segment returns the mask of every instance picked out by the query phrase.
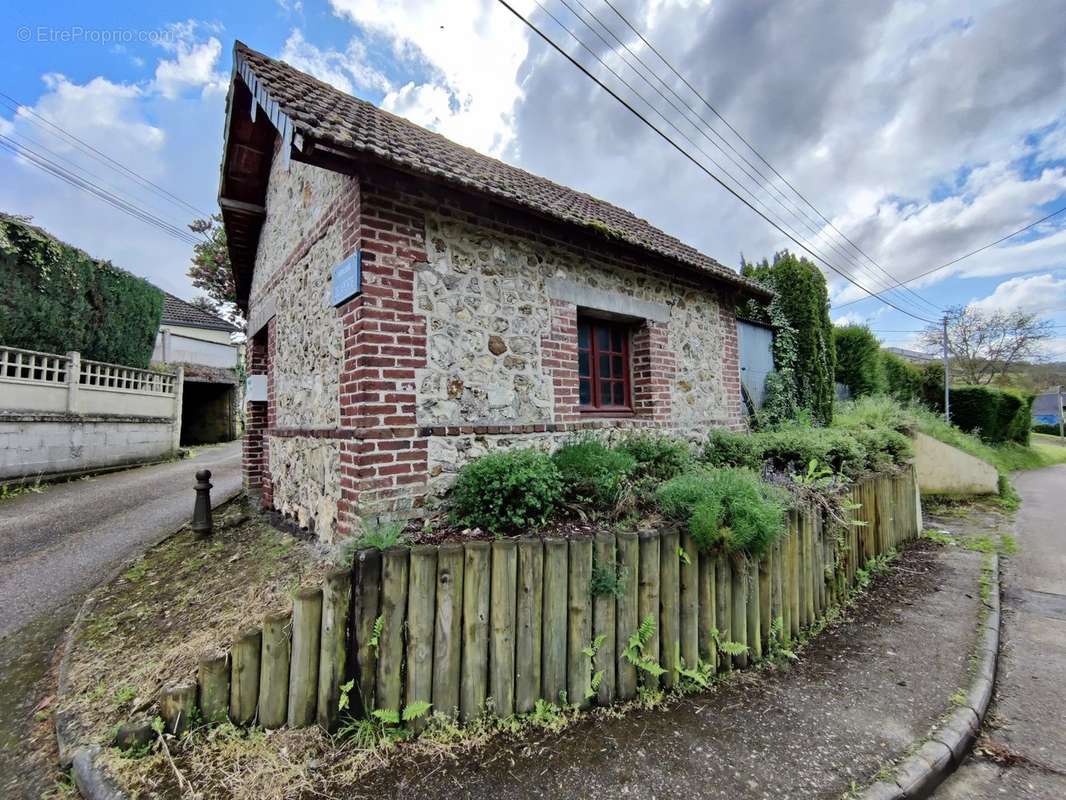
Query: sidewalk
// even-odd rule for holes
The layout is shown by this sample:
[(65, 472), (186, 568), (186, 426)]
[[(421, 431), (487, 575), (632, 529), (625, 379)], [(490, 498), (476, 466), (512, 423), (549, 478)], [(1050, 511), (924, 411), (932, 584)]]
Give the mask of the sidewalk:
[(948, 709), (951, 695), (966, 681), (967, 664), (976, 639), (980, 555), (957, 548), (941, 548), (924, 541), (902, 555), (892, 574), (878, 578), (846, 622), (822, 634), (789, 671), (748, 673), (710, 693), (678, 701), (673, 708), (634, 712), (623, 718), (581, 722), (559, 736), (490, 745), (482, 751), (433, 759), (410, 759), (368, 775), (356, 785), (336, 789), (340, 796), (449, 798), (464, 797), (523, 798), (564, 797), (601, 798), (836, 798), (872, 779), (885, 761), (900, 756), (913, 741), (925, 737), (933, 722)]
[(1019, 475), (1013, 481), (1023, 500), (1015, 528), (1020, 552), (1004, 562), (1003, 644), (995, 695), (985, 727), (975, 753), (935, 795), (938, 800), (986, 800), (992, 798), (1066, 798), (1066, 618), (1066, 533), (1062, 521), (1061, 500), (1066, 488), (1066, 464)]

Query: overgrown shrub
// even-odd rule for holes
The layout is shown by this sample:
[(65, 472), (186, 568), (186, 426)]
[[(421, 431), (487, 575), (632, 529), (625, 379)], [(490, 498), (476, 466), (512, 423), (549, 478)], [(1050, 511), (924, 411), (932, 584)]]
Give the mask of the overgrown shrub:
[(760, 434), (739, 433), (727, 430), (711, 429), (702, 453), (704, 462), (713, 467), (727, 467), (732, 466), (758, 469), (762, 463), (762, 458), (758, 444)]
[(866, 468), (872, 471), (881, 471), (888, 467), (904, 464), (912, 454), (912, 448), (908, 437), (894, 430), (887, 428), (861, 428), (848, 432), (856, 439), (866, 452)]
[(5, 287), (0, 296), (0, 342), (8, 346), (58, 353), (79, 350), (83, 358), (144, 368), (149, 365), (162, 312), (163, 294), (155, 286), (104, 261), (96, 260), (20, 219), (0, 214), (0, 283)]
[[(779, 326), (774, 341), (774, 362), (781, 379), (792, 384), (786, 394), (775, 399), (775, 407), (779, 412), (782, 405), (790, 405), (792, 410), (786, 418), (792, 418), (803, 409), (810, 411), (816, 421), (826, 425), (832, 420), (834, 395), (834, 352), (826, 282), (823, 274), (812, 261), (785, 251), (775, 253), (772, 264), (766, 259), (758, 263), (742, 261), (741, 273), (774, 291), (775, 295), (769, 305), (750, 300), (737, 310), (740, 315)], [(779, 393), (783, 387), (779, 385), (774, 390)]]
[(1032, 430), (1034, 432), (1048, 435), (1052, 435), (1057, 437), (1060, 436), (1060, 429), (1058, 424), (1044, 424), (1042, 423), (1033, 425)]
[(662, 485), (657, 493), (660, 508), (665, 515), (685, 524), (701, 550), (720, 546), (728, 553), (745, 553), (755, 556), (762, 555), (785, 528), (785, 500), (782, 492), (766, 483), (753, 470), (728, 468), (719, 470), (687, 472)]
[(911, 408), (890, 397), (884, 396), (862, 397), (852, 401), (843, 401), (837, 405), (832, 427), (846, 430), (865, 429), (889, 429), (906, 433), (914, 427), (915, 417)]
[(558, 509), (564, 493), (559, 471), (551, 457), (536, 450), (526, 449), (503, 451), (486, 455), (461, 467), (451, 495), (453, 506), (452, 518), (456, 524), (482, 528), (493, 533), (511, 532), (544, 525)]
[(846, 431), (830, 428), (787, 428), (777, 431), (772, 431), (758, 434), (760, 455), (764, 461), (777, 470), (794, 473), (803, 473), (813, 460), (848, 478), (855, 478), (864, 471), (867, 461), (867, 454), (864, 446)]
[(886, 391), (888, 395), (901, 403), (907, 404), (920, 399), (922, 395), (922, 373), (915, 365), (895, 354), (887, 351), (882, 351), (881, 356), (886, 383)]
[(569, 501), (606, 506), (612, 508), (617, 504), (623, 484), (636, 468), (636, 460), (628, 454), (608, 448), (596, 440), (588, 438), (561, 447), (552, 457), (561, 479), (564, 494)]
[(860, 397), (884, 393), (888, 387), (880, 345), (877, 339), (866, 326), (851, 325), (834, 327), (833, 338), (835, 350), (835, 381), (849, 388), (853, 397)]
[(669, 480), (690, 468), (694, 462), (690, 446), (684, 441), (673, 437), (642, 433), (630, 435), (617, 445), (616, 450), (632, 457), (636, 463), (634, 477), (638, 479), (649, 479), (658, 482)]

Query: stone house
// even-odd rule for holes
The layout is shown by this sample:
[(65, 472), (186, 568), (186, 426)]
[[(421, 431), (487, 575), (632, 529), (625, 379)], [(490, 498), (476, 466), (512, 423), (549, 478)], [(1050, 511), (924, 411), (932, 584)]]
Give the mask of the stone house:
[[(357, 531), (361, 517), (416, 516), (445, 491), (464, 462), (500, 447), (551, 447), (580, 432), (650, 428), (682, 436), (701, 437), (712, 426), (743, 426), (734, 307), (742, 296), (766, 297), (766, 290), (622, 209), (472, 151), (237, 43), (228, 102), (220, 197), (240, 305), (247, 310), (249, 386), (245, 454), (246, 485), (260, 500), (328, 541)], [(354, 260), (361, 266), (361, 291), (351, 297)]]

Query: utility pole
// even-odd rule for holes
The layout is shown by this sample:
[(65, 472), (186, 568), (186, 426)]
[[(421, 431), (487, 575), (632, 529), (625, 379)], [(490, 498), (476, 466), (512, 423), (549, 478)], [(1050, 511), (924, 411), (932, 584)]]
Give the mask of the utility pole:
[[(942, 321), (943, 329), (943, 343), (942, 351), (943, 355), (944, 381), (944, 412), (946, 421), (950, 423), (950, 363), (948, 341), (948, 318), (945, 314)], [(1060, 396), (1060, 408), (1061, 406), (1061, 394)]]

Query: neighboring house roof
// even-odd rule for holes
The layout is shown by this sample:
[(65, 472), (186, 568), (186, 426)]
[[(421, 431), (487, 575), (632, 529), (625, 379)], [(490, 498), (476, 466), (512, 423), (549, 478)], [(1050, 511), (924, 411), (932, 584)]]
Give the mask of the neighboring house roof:
[(215, 314), (204, 310), (164, 291), (164, 305), (160, 324), (218, 330), (230, 332), (238, 331), (237, 327)]
[(895, 347), (885, 347), (884, 350), (912, 362), (919, 363), (929, 363), (935, 361), (936, 357), (921, 352), (903, 348)]
[[(340, 154), (367, 156), (396, 168), (494, 198), (567, 223), (573, 224), (697, 269), (761, 297), (771, 296), (769, 291), (626, 210), (482, 154), (345, 93), (286, 64), (255, 51), (238, 41), (234, 49), (234, 81), (242, 80), (283, 137), (283, 148), (294, 147), (306, 155), (318, 144)], [(233, 175), (223, 163), (223, 196), (228, 177), (243, 178), (239, 162)], [(234, 109), (234, 92), (231, 88), (229, 115), (248, 113), (244, 108)], [(246, 154), (237, 152), (231, 159), (238, 163)], [(219, 198), (226, 217), (226, 196)]]

